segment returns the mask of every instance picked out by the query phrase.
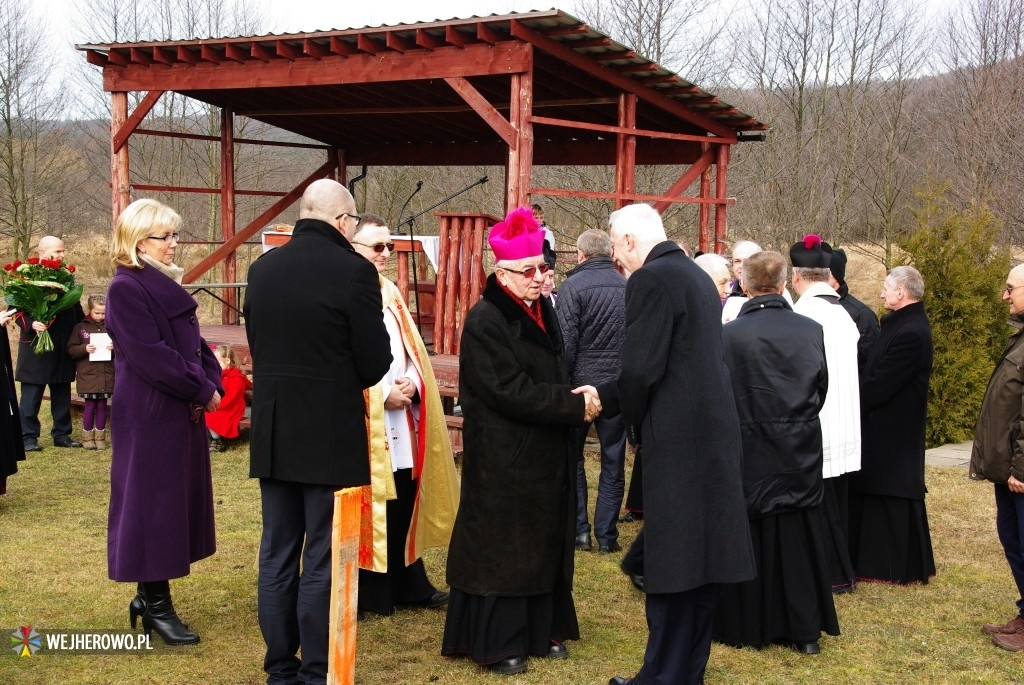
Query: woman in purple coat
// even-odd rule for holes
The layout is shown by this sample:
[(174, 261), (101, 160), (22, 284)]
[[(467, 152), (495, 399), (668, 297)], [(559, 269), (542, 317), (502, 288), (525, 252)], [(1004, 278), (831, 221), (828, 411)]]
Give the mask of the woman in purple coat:
[(112, 413), (119, 418), (111, 427), (111, 495), (108, 524), (108, 574), (115, 581), (138, 582), (138, 591), (128, 608), (133, 629), (140, 614), (146, 635), (155, 630), (167, 644), (195, 644), (200, 637), (177, 617), (170, 597), (169, 579), (188, 575), (191, 563), (211, 555), (216, 551), (211, 469), (204, 412), (217, 409), (222, 394), (220, 365), (201, 336), (194, 299), (179, 285), (184, 271), (173, 263), (181, 219), (173, 210), (153, 200), (140, 199), (128, 206), (117, 219), (112, 244), (112, 258), (116, 271), (107, 294), (107, 326), (116, 350)]

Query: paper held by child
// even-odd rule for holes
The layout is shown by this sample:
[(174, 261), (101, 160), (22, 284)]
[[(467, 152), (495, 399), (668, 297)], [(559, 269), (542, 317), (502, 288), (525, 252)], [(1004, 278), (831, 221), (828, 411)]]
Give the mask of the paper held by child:
[(92, 333), (88, 341), (95, 346), (95, 351), (89, 353), (89, 361), (110, 361), (112, 358), (112, 350), (110, 349), (111, 339), (109, 335), (105, 333)]

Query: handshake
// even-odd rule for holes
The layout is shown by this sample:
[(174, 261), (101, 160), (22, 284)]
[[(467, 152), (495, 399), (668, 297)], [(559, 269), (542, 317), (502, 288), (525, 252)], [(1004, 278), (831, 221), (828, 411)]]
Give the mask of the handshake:
[(585, 401), (585, 407), (584, 420), (587, 422), (593, 421), (600, 413), (602, 409), (601, 400), (595, 387), (590, 385), (585, 385), (572, 390), (572, 394), (583, 394)]

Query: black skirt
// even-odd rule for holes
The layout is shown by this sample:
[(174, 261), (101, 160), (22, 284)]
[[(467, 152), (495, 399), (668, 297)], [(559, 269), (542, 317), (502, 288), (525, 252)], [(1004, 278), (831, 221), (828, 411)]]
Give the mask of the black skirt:
[(530, 655), (546, 656), (552, 644), (561, 644), (568, 639), (579, 639), (579, 628), (571, 591), (565, 583), (559, 583), (553, 592), (540, 595), (520, 597), (474, 595), (452, 587), (448, 607), (441, 652), (445, 656), (467, 656), (480, 665), (487, 665), (515, 656), (525, 658)]
[(852, 590), (855, 583), (855, 576), (849, 550), (848, 533), (849, 510), (848, 503), (847, 474), (841, 476), (824, 479), (824, 492), (823, 501), (820, 509), (825, 521), (823, 530), (825, 534), (824, 543), (831, 583), (834, 592)]
[(817, 641), (823, 631), (830, 635), (840, 635), (840, 630), (834, 604), (824, 545), (823, 517), (818, 506), (804, 511), (782, 512), (751, 520), (750, 529), (758, 576), (751, 581), (721, 585), (713, 632), (713, 640), (736, 647), (749, 646), (758, 648), (777, 643), (808, 642)]
[(857, 580), (899, 584), (920, 583), (926, 584), (936, 572), (925, 503), (923, 500), (865, 494), (850, 490), (850, 554)]

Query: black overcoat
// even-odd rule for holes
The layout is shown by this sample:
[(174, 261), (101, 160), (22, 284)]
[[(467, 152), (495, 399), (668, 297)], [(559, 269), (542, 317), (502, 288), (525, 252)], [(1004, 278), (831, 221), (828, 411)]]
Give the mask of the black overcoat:
[(447, 571), (448, 585), (474, 595), (526, 596), (550, 593), (559, 582), (571, 586), (573, 573), (576, 460), (571, 429), (583, 426), (584, 396), (572, 394), (562, 355), (562, 341), (557, 318), (547, 298), (539, 298), (546, 332), (500, 287), (493, 274), (488, 279), (482, 299), (469, 311), (462, 333), (460, 347), (460, 400), (464, 417), (463, 434), (464, 446), (460, 504), (449, 548)]
[(37, 354), (32, 350), (37, 334), (31, 327), (35, 319), (27, 314), (18, 314), (16, 319), (20, 332), (15, 381), (38, 385), (69, 383), (75, 379), (75, 361), (67, 354), (66, 347), (75, 325), (85, 317), (81, 304), (76, 304), (70, 308), (58, 313), (48, 329), (53, 343), (53, 350), (42, 354)]
[(929, 380), (932, 368), (933, 350), (931, 331), (923, 303), (916, 302), (882, 316), (880, 335), (861, 374), (861, 388), (862, 462), (860, 471), (850, 473), (849, 488), (867, 494), (923, 500), (926, 492), (924, 480), (925, 438)]
[(2, 377), (0, 381), (1, 389), (5, 396), (5, 401), (0, 409), (3, 413), (3, 419), (0, 419), (0, 483), (5, 478), (16, 473), (18, 469), (17, 462), (25, 460), (25, 455), (21, 430), (21, 418), (18, 399), (15, 390), (9, 338), (5, 328), (0, 328), (0, 369)]
[(822, 462), (823, 450), (819, 413), (825, 401), (828, 379), (822, 326), (807, 317), (794, 313), (781, 295), (766, 295), (752, 298), (743, 305), (737, 318), (723, 326), (724, 357), (730, 372), (740, 420), (744, 459), (743, 478), (748, 515), (755, 518), (779, 512), (805, 510), (820, 504), (823, 496)]
[(614, 412), (619, 404), (627, 424), (642, 443), (645, 552), (645, 590), (650, 593), (679, 593), (710, 583), (740, 583), (756, 576), (742, 485), (740, 427), (728, 370), (723, 360), (720, 298), (713, 282), (674, 242), (666, 241), (654, 246), (643, 266), (628, 278), (626, 293), (626, 335), (621, 352), (622, 372), (616, 383), (599, 386), (605, 413)]
[(381, 292), (375, 267), (352, 249), (348, 241), (330, 223), (306, 218), (297, 222), (288, 243), (263, 255), (250, 267), (243, 309), (253, 365), (253, 393), (249, 476), (340, 487), (369, 484), (369, 469), (363, 389), (373, 386), (383, 377), (391, 362), (389, 337), (383, 322)]

